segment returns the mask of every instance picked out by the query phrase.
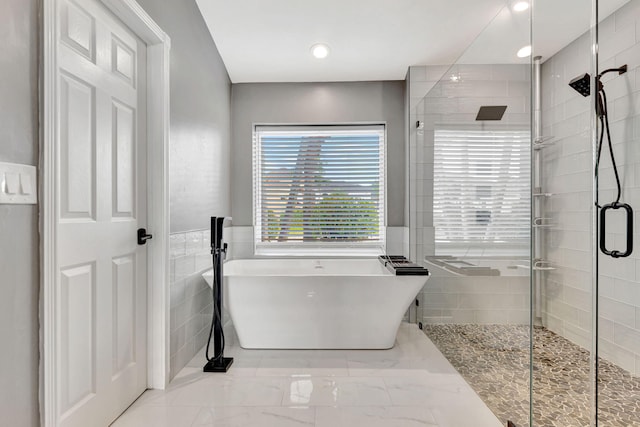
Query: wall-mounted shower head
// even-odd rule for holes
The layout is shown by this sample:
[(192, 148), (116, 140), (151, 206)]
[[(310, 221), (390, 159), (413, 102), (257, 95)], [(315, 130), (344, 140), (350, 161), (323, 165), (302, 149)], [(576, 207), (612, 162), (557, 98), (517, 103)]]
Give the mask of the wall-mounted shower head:
[(577, 77), (570, 81), (569, 85), (575, 90), (582, 95), (586, 97), (590, 95), (590, 82), (591, 78), (589, 74), (585, 72), (585, 74)]
[[(590, 96), (590, 88), (591, 78), (589, 74), (585, 73), (584, 75), (580, 75), (569, 82), (569, 84), (572, 88), (585, 97)], [(601, 91), (603, 87), (600, 78), (605, 74), (612, 72), (616, 72), (620, 75), (627, 72), (627, 64), (617, 68), (606, 69), (597, 76), (598, 91)]]

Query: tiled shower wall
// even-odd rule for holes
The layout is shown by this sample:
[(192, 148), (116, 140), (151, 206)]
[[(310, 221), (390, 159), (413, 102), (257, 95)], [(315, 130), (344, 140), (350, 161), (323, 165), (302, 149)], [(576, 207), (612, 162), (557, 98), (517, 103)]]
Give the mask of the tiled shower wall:
[[(544, 190), (555, 194), (547, 200), (548, 212), (557, 226), (547, 233), (548, 257), (557, 264), (557, 269), (547, 274), (543, 303), (543, 323), (551, 330), (586, 348), (590, 348), (591, 324), (591, 240), (590, 218), (592, 175), (590, 116), (593, 98), (583, 98), (567, 85), (571, 79), (590, 70), (590, 35), (586, 34), (544, 62), (542, 69), (543, 134), (554, 136), (555, 145), (544, 149)], [(603, 21), (599, 29), (599, 70), (628, 64), (629, 70), (625, 75), (607, 75), (603, 80), (607, 94), (612, 137), (623, 187), (622, 200), (636, 208), (635, 231), (640, 223), (637, 217), (640, 207), (640, 0), (633, 0)], [(601, 355), (636, 375), (640, 374), (640, 251), (638, 247), (640, 235), (635, 232), (636, 248), (631, 257), (615, 259), (599, 254), (599, 349)], [(607, 203), (615, 199), (615, 183), (608, 153), (605, 147), (600, 172), (600, 203)], [(622, 217), (607, 223), (607, 244), (609, 248), (625, 249), (625, 237)]]
[[(528, 65), (456, 65), (448, 69), (438, 66), (419, 66), (410, 68), (409, 77), (410, 97), (411, 101), (409, 151), (410, 165), (410, 233), (411, 237), (410, 248), (411, 258), (417, 261), (422, 261), (426, 255), (434, 255), (435, 251), (433, 221), (433, 188), (434, 130), (436, 125), (449, 125), (453, 128), (464, 126), (484, 126), (474, 120), (481, 105), (506, 105), (507, 109), (500, 124), (520, 126), (525, 130), (529, 129), (530, 70)], [(420, 120), (424, 125), (424, 129), (417, 129), (416, 124)], [(450, 80), (450, 75), (456, 75), (457, 81)], [(484, 254), (475, 252), (468, 255), (481, 256)]]
[[(501, 123), (529, 129), (530, 115), (530, 71), (528, 65), (457, 65), (453, 67), (423, 66), (411, 67), (409, 74), (410, 118), (409, 122), (410, 214), (410, 255), (414, 261), (423, 262), (425, 256), (435, 255), (435, 231), (433, 225), (433, 216), (434, 130), (436, 125), (465, 126), (477, 124), (475, 117), (481, 105), (507, 105), (507, 110)], [(418, 311), (423, 323), (510, 323), (523, 324), (528, 322), (528, 276), (498, 278), (457, 276), (440, 273), (434, 268), (433, 273), (419, 296), (423, 309)], [(487, 255), (470, 249), (468, 256), (477, 256)], [(424, 129), (417, 129), (416, 121), (423, 121)], [(455, 75), (458, 81), (451, 81), (451, 75)]]

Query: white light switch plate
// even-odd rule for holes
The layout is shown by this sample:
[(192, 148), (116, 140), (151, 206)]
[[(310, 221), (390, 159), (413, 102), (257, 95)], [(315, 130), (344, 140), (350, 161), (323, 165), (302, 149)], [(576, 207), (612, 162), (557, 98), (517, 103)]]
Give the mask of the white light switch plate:
[(36, 182), (37, 174), (37, 170), (35, 166), (0, 162), (0, 204), (37, 204), (37, 187)]

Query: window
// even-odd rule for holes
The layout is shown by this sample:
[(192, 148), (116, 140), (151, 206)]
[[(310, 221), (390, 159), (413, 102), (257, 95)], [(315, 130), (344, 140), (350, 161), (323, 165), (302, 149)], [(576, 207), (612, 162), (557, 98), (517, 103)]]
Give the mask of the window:
[(256, 126), (254, 133), (254, 202), (255, 246), (256, 254), (291, 255), (330, 255), (379, 254), (384, 245), (385, 191), (385, 130), (383, 125), (371, 126), (355, 126)]
[(434, 218), (436, 253), (443, 255), (463, 255), (468, 249), (480, 249), (495, 255), (502, 255), (518, 253), (527, 254), (529, 246), (530, 214), (530, 132), (520, 130), (442, 130), (436, 129), (434, 133)]

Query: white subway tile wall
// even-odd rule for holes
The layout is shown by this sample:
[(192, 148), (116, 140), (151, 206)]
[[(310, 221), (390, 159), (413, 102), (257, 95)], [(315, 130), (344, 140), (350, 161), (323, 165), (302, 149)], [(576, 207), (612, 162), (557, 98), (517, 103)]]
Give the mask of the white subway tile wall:
[[(409, 181), (410, 224), (407, 240), (411, 260), (424, 263), (425, 256), (435, 255), (435, 232), (433, 221), (434, 130), (436, 124), (473, 124), (480, 105), (508, 105), (502, 123), (516, 124), (528, 129), (529, 122), (530, 72), (529, 67), (524, 65), (462, 65), (451, 68), (440, 66), (410, 66), (409, 76), (410, 116), (409, 156), (410, 160)], [(528, 324), (529, 292), (529, 278), (525, 276), (473, 277), (449, 277), (439, 274), (436, 269), (430, 268), (432, 275), (419, 296), (422, 309), (417, 310), (418, 320), (424, 323), (483, 323)], [(470, 248), (466, 256), (483, 256), (482, 251)], [(456, 82), (451, 80), (451, 75), (460, 80)], [(420, 129), (416, 125), (418, 121), (422, 122)], [(441, 77), (443, 82), (436, 85)]]
[(170, 377), (173, 378), (194, 356), (205, 344), (208, 335), (212, 311), (212, 304), (211, 291), (209, 287), (201, 276), (202, 271), (211, 268), (210, 243), (210, 230), (195, 230), (186, 232), (174, 233), (170, 234)]
[[(549, 199), (546, 209), (557, 225), (547, 235), (548, 258), (559, 266), (555, 271), (548, 273), (543, 291), (543, 322), (546, 327), (585, 348), (590, 348), (591, 324), (591, 195), (593, 170), (591, 157), (590, 114), (593, 98), (584, 98), (567, 85), (571, 79), (590, 70), (590, 34), (585, 34), (543, 63), (542, 70), (542, 116), (545, 135), (554, 136), (555, 145), (544, 150), (544, 191), (555, 194)], [(640, 118), (640, 0), (632, 0), (601, 23), (599, 30), (599, 58), (601, 70), (627, 64), (630, 70), (622, 76), (613, 73), (603, 78), (608, 99), (612, 139), (624, 189), (622, 199), (640, 212)], [(637, 245), (640, 235), (635, 232), (636, 249), (631, 257), (615, 259), (599, 255), (599, 295), (600, 355), (636, 375), (640, 373), (640, 255)], [(615, 199), (615, 183), (608, 153), (604, 153), (600, 176), (600, 201), (605, 203)], [(607, 247), (625, 248), (624, 223), (618, 219), (607, 223)], [(634, 231), (640, 225), (636, 212)]]

